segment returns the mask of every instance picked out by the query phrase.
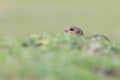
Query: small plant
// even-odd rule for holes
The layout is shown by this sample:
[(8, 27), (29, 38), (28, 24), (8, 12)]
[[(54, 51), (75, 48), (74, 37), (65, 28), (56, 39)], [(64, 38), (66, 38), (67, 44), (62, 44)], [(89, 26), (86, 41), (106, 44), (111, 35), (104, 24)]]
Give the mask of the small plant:
[(0, 37), (0, 80), (119, 80), (120, 78), (120, 50), (120, 44), (118, 43), (108, 43), (107, 41), (101, 40), (95, 41), (97, 40), (90, 40), (83, 37), (78, 37), (70, 35), (62, 34), (57, 34), (55, 35), (53, 34), (45, 36), (46, 35), (33, 35), (35, 34), (19, 39), (14, 39), (2, 37)]

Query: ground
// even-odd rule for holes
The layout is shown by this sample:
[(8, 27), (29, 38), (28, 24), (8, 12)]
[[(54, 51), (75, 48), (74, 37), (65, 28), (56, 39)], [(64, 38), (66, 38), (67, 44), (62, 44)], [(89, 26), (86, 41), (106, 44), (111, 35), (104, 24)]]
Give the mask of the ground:
[(97, 42), (94, 40), (86, 40), (84, 37), (80, 38), (73, 36), (65, 34), (50, 34), (38, 35), (34, 34), (25, 37), (17, 38), (13, 39), (13, 38), (4, 37), (0, 37), (0, 70), (1, 68), (0, 75), (0, 79), (3, 80), (119, 80), (120, 78), (120, 69), (119, 71), (120, 65), (120, 44), (118, 43), (109, 43), (105, 41), (97, 41), (100, 43), (104, 46), (103, 47), (96, 50), (94, 55), (90, 55), (88, 50), (89, 49), (83, 46), (89, 45), (87, 44), (92, 45), (92, 43)]

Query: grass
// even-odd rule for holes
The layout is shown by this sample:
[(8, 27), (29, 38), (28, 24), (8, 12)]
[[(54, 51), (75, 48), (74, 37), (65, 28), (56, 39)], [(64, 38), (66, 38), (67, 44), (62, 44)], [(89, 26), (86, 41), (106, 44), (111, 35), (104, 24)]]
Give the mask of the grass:
[[(120, 44), (118, 43), (108, 43), (107, 41), (103, 40), (95, 41), (97, 40), (88, 40), (83, 37), (77, 37), (69, 35), (61, 34), (55, 34), (57, 35), (52, 34), (48, 35), (47, 34), (41, 35), (35, 35), (33, 34), (28, 36), (17, 39), (10, 38), (6, 37), (0, 37), (0, 80), (119, 80), (120, 78), (120, 69), (119, 71), (120, 65)], [(98, 44), (99, 42), (101, 47), (96, 48), (98, 49), (93, 50), (94, 54), (95, 55), (89, 55), (92, 53), (88, 51), (92, 49), (89, 46)]]
[[(16, 1), (12, 0), (8, 1), (2, 0), (0, 2), (0, 41), (0, 80), (119, 80), (120, 78), (120, 69), (119, 71), (120, 65), (120, 43), (113, 43), (119, 40), (119, 35), (120, 18), (119, 20), (120, 12), (119, 8), (120, 1), (101, 0), (99, 1), (92, 0), (88, 1), (82, 0), (62, 0), (58, 1), (52, 0), (34, 0)], [(61, 31), (59, 30), (72, 25), (77, 26), (82, 28), (85, 33), (85, 37), (94, 34), (105, 34), (114, 42), (110, 43), (105, 40), (101, 40), (97, 41), (93, 39), (92, 40), (88, 40), (83, 37), (80, 38), (73, 36), (61, 34), (56, 34)], [(30, 35), (22, 38), (22, 36), (33, 33), (42, 33), (47, 31), (51, 35), (44, 34), (46, 35)], [(1, 36), (12, 36), (15, 38), (5, 37)], [(55, 35), (50, 33), (54, 33), (57, 35)]]

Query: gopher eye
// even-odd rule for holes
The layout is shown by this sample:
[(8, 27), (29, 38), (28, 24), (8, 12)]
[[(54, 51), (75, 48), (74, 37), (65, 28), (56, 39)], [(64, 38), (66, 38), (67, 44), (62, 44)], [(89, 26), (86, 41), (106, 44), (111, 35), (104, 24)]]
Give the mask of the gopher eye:
[(75, 29), (71, 28), (68, 30), (72, 31)]

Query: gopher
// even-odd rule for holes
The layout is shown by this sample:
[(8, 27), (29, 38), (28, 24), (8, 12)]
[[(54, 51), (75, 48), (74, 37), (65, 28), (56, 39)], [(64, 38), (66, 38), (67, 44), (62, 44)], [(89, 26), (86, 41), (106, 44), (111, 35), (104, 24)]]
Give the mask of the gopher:
[(75, 36), (83, 36), (88, 39), (96, 38), (95, 39), (97, 40), (101, 38), (102, 38), (108, 41), (109, 42), (111, 42), (108, 37), (104, 36), (106, 35), (96, 34), (91, 36), (85, 37), (84, 34), (83, 30), (80, 28), (73, 26), (71, 26), (66, 28), (62, 31), (65, 33), (71, 34)]

